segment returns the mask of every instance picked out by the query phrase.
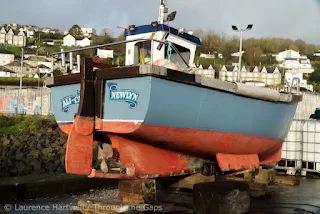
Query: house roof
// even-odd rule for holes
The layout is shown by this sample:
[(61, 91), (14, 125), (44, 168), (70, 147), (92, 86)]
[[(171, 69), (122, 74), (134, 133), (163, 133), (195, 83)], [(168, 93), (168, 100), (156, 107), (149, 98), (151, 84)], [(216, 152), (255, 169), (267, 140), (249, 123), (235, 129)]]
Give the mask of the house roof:
[(285, 60), (292, 60), (297, 61), (299, 59), (297, 58), (285, 58)]
[(24, 60), (31, 61), (38, 61), (47, 62), (51, 62), (44, 57), (31, 56), (27, 58)]
[(13, 73), (17, 73), (13, 71), (12, 70), (7, 68), (3, 66), (0, 66), (0, 71), (8, 72)]
[(51, 69), (51, 68), (45, 65), (41, 64), (37, 67), (47, 69)]
[(71, 37), (78, 41), (81, 40), (86, 39), (90, 40), (90, 39), (84, 36), (81, 36), (76, 38), (70, 34), (68, 34), (64, 36), (64, 38), (69, 37)]
[(236, 66), (225, 66), (228, 72), (229, 71), (233, 71), (235, 67)]
[(256, 67), (254, 66), (250, 66), (248, 71), (251, 72), (253, 72), (254, 71)]
[(266, 67), (267, 73), (274, 73), (275, 69), (275, 67), (268, 67), (267, 69)]
[[(8, 66), (21, 67), (21, 61), (15, 61), (11, 63), (4, 66)], [(24, 62), (23, 63), (23, 67), (30, 68), (35, 68), (30, 65)]]
[[(242, 68), (246, 68), (247, 72), (253, 72), (256, 67), (256, 66), (245, 66)], [(268, 73), (274, 73), (274, 71), (275, 71), (277, 67), (266, 67), (267, 74)], [(234, 71), (235, 66), (228, 65), (226, 66), (225, 66), (227, 70), (227, 71), (231, 72)], [(259, 69), (257, 66), (258, 70), (258, 72), (262, 72), (263, 69)]]

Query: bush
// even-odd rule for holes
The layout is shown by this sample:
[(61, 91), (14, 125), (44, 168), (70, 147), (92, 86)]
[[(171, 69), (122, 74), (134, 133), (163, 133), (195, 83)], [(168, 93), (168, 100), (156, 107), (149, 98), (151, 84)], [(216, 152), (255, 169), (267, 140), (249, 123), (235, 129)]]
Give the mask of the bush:
[(37, 116), (32, 116), (22, 115), (14, 116), (0, 115), (0, 136), (15, 135), (21, 135), (28, 134), (36, 132), (39, 128), (43, 127), (45, 123), (50, 123), (54, 122), (54, 118), (49, 117)]
[[(20, 78), (18, 77), (0, 77), (0, 85), (17, 86), (21, 85), (20, 84)], [(22, 85), (25, 86), (31, 86), (38, 87), (38, 83), (40, 87), (42, 87), (44, 83), (44, 80), (42, 79), (28, 78), (23, 78), (22, 81)]]

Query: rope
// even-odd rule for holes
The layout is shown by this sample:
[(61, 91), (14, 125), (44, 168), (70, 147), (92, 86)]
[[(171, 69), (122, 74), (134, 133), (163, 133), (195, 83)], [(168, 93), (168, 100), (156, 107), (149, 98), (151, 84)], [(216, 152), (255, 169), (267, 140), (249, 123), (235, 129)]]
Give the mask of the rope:
[(168, 46), (167, 51), (168, 60), (170, 63), (171, 59), (172, 51), (172, 46), (171, 48), (172, 43), (170, 42), (168, 42)]

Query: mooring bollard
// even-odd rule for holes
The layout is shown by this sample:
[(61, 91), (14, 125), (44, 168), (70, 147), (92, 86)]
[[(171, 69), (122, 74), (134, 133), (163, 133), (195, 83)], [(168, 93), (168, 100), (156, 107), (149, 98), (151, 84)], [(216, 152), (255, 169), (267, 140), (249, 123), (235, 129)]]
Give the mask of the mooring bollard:
[(235, 181), (217, 181), (219, 182), (203, 183), (195, 184), (193, 194), (193, 205), (195, 214), (244, 214), (250, 212), (250, 201), (249, 186), (247, 183)]

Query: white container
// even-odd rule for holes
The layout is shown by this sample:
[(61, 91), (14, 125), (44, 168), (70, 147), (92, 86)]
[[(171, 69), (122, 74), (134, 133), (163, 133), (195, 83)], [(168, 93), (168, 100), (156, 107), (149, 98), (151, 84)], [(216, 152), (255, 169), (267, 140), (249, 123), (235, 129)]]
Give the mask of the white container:
[(282, 159), (289, 160), (296, 160), (301, 161), (302, 157), (302, 149), (303, 131), (303, 127), (304, 121), (300, 120), (294, 120), (292, 123), (286, 139), (285, 140), (282, 147)]
[(302, 168), (309, 171), (313, 171), (320, 172), (320, 121), (318, 120), (306, 120), (304, 125), (303, 128), (303, 146), (302, 151), (303, 149), (303, 153), (302, 162), (306, 162), (304, 167)]

